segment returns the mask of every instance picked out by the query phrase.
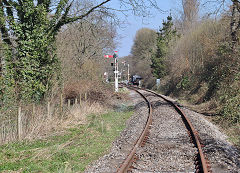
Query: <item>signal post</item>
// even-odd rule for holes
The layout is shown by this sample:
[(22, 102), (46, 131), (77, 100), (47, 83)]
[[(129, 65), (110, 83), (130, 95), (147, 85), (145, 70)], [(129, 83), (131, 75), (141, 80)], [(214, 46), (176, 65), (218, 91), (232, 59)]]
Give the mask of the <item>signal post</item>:
[(117, 53), (117, 52), (116, 50), (113, 56), (114, 60), (115, 68), (114, 75), (115, 73), (115, 92), (118, 92), (118, 63), (117, 56), (118, 58)]
[(118, 67), (118, 62), (117, 57), (118, 59), (117, 51), (115, 51), (113, 55), (104, 55), (104, 58), (114, 58), (114, 69), (115, 83), (115, 92), (118, 92), (118, 72), (119, 74)]

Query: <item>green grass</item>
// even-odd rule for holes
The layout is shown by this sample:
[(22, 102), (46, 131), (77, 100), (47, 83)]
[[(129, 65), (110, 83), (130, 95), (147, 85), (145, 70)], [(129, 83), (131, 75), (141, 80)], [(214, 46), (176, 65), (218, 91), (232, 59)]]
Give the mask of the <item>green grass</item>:
[(119, 92), (118, 90), (119, 93), (124, 93), (128, 94), (129, 92), (129, 90), (127, 88), (123, 87), (124, 88), (119, 88)]
[(105, 154), (110, 147), (112, 143), (125, 127), (126, 120), (132, 115), (132, 111), (124, 111), (122, 112), (111, 112), (100, 116), (92, 115), (88, 115), (88, 123), (75, 128), (67, 129), (64, 135), (50, 137), (43, 140), (38, 140), (31, 142), (21, 142), (0, 146), (0, 172), (6, 171), (33, 172), (82, 172), (88, 164)]

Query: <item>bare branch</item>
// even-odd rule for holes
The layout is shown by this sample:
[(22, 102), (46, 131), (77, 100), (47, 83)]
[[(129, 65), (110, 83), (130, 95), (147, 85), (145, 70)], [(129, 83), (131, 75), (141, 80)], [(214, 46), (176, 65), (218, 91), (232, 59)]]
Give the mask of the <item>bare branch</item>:
[(95, 6), (89, 10), (89, 11), (84, 14), (80, 16), (75, 17), (66, 19), (65, 22), (65, 24), (69, 23), (82, 19), (87, 16), (91, 13), (96, 9), (102, 6), (108, 2), (112, 0), (105, 0), (105, 1), (101, 3), (96, 6)]
[(11, 3), (10, 5), (9, 1), (5, 0), (3, 0), (3, 5), (7, 6), (6, 7), (6, 10), (9, 17), (13, 17), (13, 13)]

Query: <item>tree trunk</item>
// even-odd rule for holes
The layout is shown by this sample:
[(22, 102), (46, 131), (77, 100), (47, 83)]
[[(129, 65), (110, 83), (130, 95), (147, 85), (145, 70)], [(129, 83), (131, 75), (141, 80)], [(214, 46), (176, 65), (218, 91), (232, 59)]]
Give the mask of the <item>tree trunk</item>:
[(238, 32), (239, 34), (240, 20), (240, 2), (237, 0), (233, 0), (232, 12), (231, 23), (231, 31), (232, 43), (232, 47), (233, 51), (236, 51), (236, 48), (239, 43)]

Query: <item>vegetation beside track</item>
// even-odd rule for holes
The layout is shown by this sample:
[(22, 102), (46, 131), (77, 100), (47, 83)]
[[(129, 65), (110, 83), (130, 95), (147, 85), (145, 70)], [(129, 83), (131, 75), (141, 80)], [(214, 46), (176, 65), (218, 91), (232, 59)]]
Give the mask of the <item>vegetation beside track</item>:
[[(169, 48), (168, 56), (172, 59), (170, 63), (171, 65), (171, 70), (167, 73), (169, 74), (162, 79), (162, 86), (160, 89), (164, 94), (173, 96), (179, 99), (184, 100), (193, 106), (195, 110), (206, 115), (210, 116), (213, 121), (223, 129), (229, 135), (232, 142), (240, 146), (240, 139), (239, 135), (240, 131), (240, 109), (239, 105), (240, 95), (240, 67), (239, 69), (240, 61), (239, 54), (240, 46), (236, 45), (236, 50), (232, 50), (231, 39), (230, 37), (225, 35), (225, 33), (230, 33), (230, 28), (226, 26), (230, 21), (229, 16), (225, 15), (220, 21), (209, 20), (203, 21), (195, 28), (188, 31), (192, 34), (182, 35), (175, 45)], [(178, 65), (179, 63), (186, 64), (185, 66)], [(176, 57), (171, 57), (173, 54)], [(182, 46), (184, 42), (184, 48)]]
[[(221, 126), (230, 137), (235, 144), (240, 146), (240, 108), (239, 104), (240, 96), (240, 34), (240, 27), (235, 27), (236, 23), (240, 21), (239, 15), (240, 1), (232, 1), (231, 6), (227, 7), (226, 11), (221, 11), (218, 18), (211, 16), (208, 12), (204, 11), (204, 5), (199, 0), (193, 1), (187, 0), (182, 2), (183, 11), (179, 14), (180, 18), (169, 16), (163, 22), (156, 35), (153, 31), (150, 35), (147, 28), (142, 29), (137, 32), (132, 49), (131, 56), (126, 57), (134, 68), (133, 73), (143, 77), (142, 85), (150, 89), (156, 89), (163, 94), (183, 100), (193, 107), (199, 112), (209, 116), (217, 125)], [(161, 79), (161, 85), (156, 88), (156, 78)], [(200, 13), (204, 14), (209, 17), (201, 17)], [(223, 5), (224, 1), (219, 0), (218, 2)], [(156, 41), (154, 43), (154, 36)]]
[(46, 138), (47, 139), (37, 140), (30, 142), (25, 141), (23, 142), (17, 142), (12, 144), (0, 146), (1, 153), (0, 154), (0, 172), (8, 171), (31, 172), (83, 172), (86, 166), (106, 153), (109, 148), (110, 148), (111, 144), (124, 128), (126, 120), (132, 115), (131, 107), (121, 105), (117, 112), (113, 111), (100, 115), (91, 114), (87, 118), (87, 123), (83, 125), (79, 125), (65, 130), (63, 134)]

